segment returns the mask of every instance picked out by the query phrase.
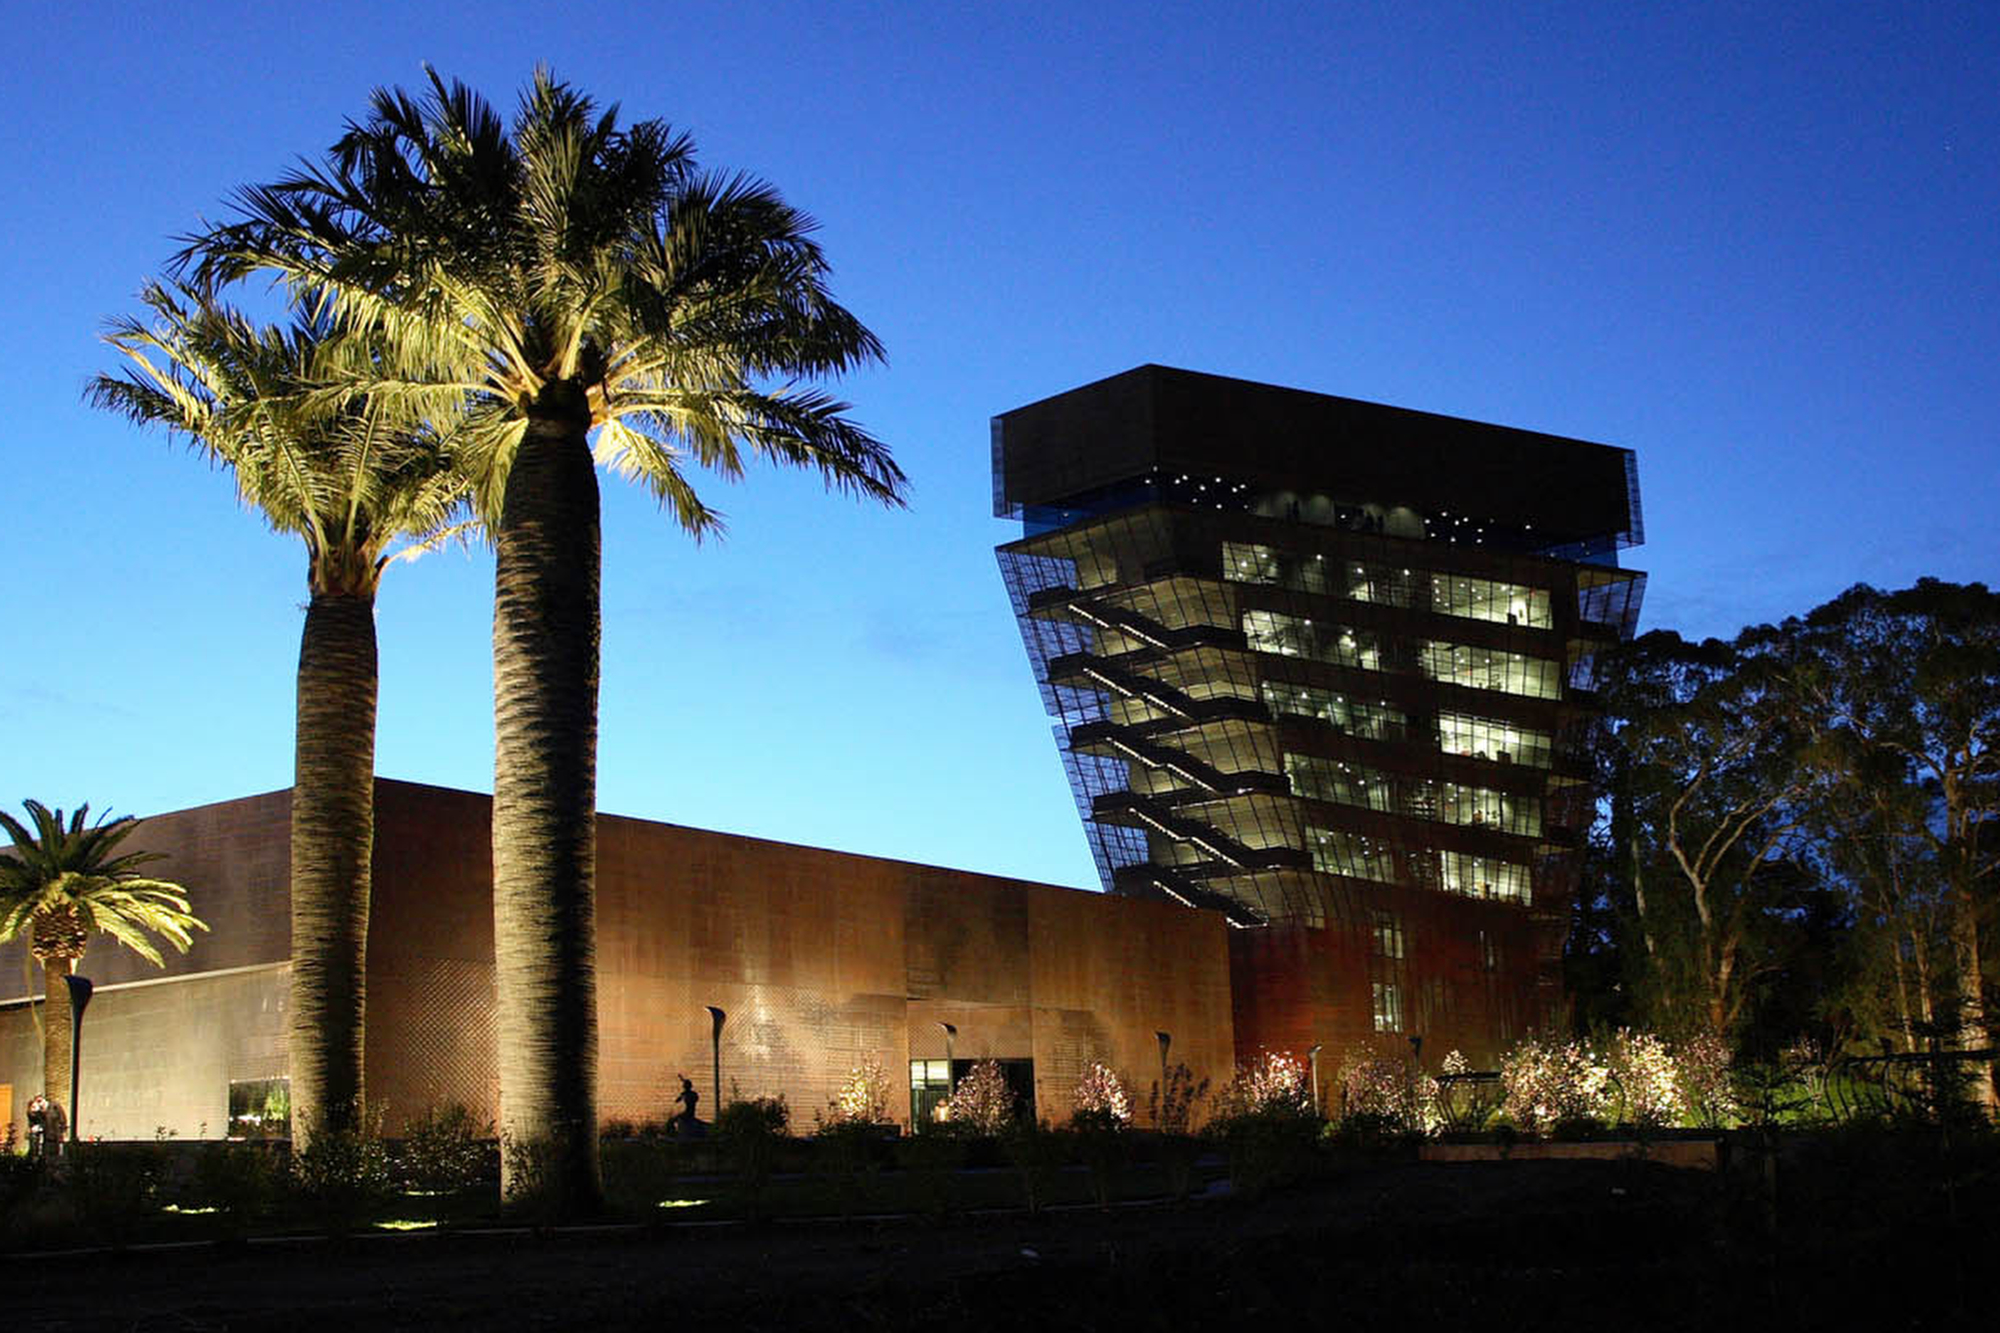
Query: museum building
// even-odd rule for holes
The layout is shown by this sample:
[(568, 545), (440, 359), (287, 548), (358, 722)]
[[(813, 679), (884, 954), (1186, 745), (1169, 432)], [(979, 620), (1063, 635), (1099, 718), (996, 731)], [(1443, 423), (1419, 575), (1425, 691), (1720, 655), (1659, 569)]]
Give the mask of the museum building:
[[(1484, 1063), (1517, 1035), (1562, 1021), (1558, 962), (1592, 797), (1583, 760), (1598, 654), (1634, 630), (1644, 578), (1617, 563), (1642, 533), (1630, 450), (1150, 365), (1004, 414), (993, 422), (994, 511), (1023, 525), (998, 558), (1105, 890), (1094, 893), (604, 815), (598, 824), (600, 1103), (606, 1119), (664, 1120), (686, 1074), (712, 1114), (715, 1086), (786, 1096), (802, 1127), (864, 1058), (910, 1077), (897, 1119), (921, 1118), (975, 1059), (996, 1059), (1038, 1114), (1059, 1119), (1090, 1062), (1109, 1063), (1144, 1097), (1166, 1061), (1219, 1084), (1259, 1050), (1325, 1051), (1315, 1074), (1329, 1098), (1339, 1053), (1364, 1042), (1422, 1038), (1428, 1064), (1453, 1047)], [(287, 1102), (289, 792), (280, 791), (149, 818), (132, 841), (170, 855), (158, 871), (189, 886), (211, 930), (160, 970), (102, 941), (82, 968), (97, 983), (83, 1042), (82, 1133), (117, 1139), (252, 1133)], [(368, 973), (368, 1087), (392, 1130), (428, 1106), (452, 1102), (495, 1114), (489, 797), (379, 779)], [(0, 1114), (18, 1126), (40, 1076), (36, 983), (18, 944), (1, 952)]]

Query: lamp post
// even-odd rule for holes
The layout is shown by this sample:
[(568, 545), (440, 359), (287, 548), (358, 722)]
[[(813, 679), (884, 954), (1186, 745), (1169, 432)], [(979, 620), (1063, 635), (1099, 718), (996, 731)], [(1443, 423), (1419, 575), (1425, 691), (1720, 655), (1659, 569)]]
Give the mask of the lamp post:
[(726, 1019), (726, 1012), (720, 1007), (711, 1005), (705, 1006), (712, 1020), (712, 1066), (714, 1099), (712, 1116), (719, 1118), (722, 1107), (720, 1087), (720, 1039)]
[(93, 983), (83, 976), (72, 974), (63, 977), (70, 996), (71, 1018), (71, 1051), (69, 1123), (69, 1139), (72, 1146), (79, 1141), (78, 1128), (80, 1117), (80, 1082), (81, 1030), (84, 1013), (94, 990)]
[(1321, 1088), (1318, 1059), (1323, 1047), (1319, 1042), (1309, 1047), (1308, 1056), (1312, 1086), (1313, 1107), (1316, 1115), (1323, 1115)]
[(952, 1023), (942, 1022), (938, 1024), (944, 1036), (947, 1070), (947, 1094), (955, 1090), (955, 1076), (954, 1072), (956, 1027)]

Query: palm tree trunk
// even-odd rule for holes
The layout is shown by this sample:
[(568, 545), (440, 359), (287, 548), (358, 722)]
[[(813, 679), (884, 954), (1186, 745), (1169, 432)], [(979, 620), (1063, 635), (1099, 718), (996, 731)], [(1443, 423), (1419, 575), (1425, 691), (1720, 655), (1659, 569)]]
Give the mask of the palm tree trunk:
[(546, 1190), (557, 1207), (586, 1212), (601, 1203), (596, 1108), (597, 1015), (594, 926), (595, 772), (600, 622), (599, 490), (587, 441), (588, 408), (570, 385), (551, 385), (539, 397), (510, 470), (498, 526), (494, 636), (496, 766), (493, 821), (496, 1035), (502, 1142), (543, 1155), (536, 1180), (519, 1179), (514, 1160), (503, 1162), (503, 1191)]
[(66, 1138), (72, 1108), (71, 1104), (72, 1022), (70, 994), (65, 978), (73, 972), (76, 960), (58, 957), (43, 958), (45, 1001), (44, 1010), (44, 1043), (43, 1094), (60, 1113), (60, 1122), (52, 1116), (48, 1127), (50, 1152), (58, 1149), (58, 1122), (61, 1128), (60, 1137)]
[(353, 1130), (363, 1106), (366, 949), (370, 901), (378, 663), (372, 593), (314, 592), (306, 614), (297, 677), (295, 773), (291, 810), (291, 921), (292, 943), (290, 1048), (292, 1131), (295, 1143), (304, 1147), (315, 1133)]

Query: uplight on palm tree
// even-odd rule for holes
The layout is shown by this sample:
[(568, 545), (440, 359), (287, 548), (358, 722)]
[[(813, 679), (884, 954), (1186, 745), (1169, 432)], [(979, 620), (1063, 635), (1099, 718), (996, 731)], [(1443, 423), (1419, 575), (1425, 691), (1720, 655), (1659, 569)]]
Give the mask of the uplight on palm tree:
[(378, 679), (375, 597), (389, 563), (424, 550), (449, 532), (466, 490), (436, 430), (328, 385), (336, 371), (332, 323), (307, 313), (290, 327), (262, 327), (189, 286), (151, 284), (141, 294), (152, 318), (115, 322), (106, 336), (132, 363), (123, 377), (99, 375), (88, 390), (93, 403), (186, 436), (208, 457), (231, 471), (243, 502), (261, 512), (273, 529), (299, 537), (306, 548), (308, 591), (297, 677), (294, 781), (291, 804), (291, 992), (290, 1059), (295, 1136), (351, 1128), (363, 1101), (366, 955), (373, 828), (374, 757)]
[(432, 75), (424, 97), (384, 89), (322, 162), (236, 196), (243, 219), (193, 239), (183, 259), (204, 280), (273, 272), (300, 292), (320, 293), (359, 333), (358, 369), (382, 346), (426, 374), (377, 378), (367, 389), (434, 412), (469, 397), (475, 426), (463, 455), (496, 549), (494, 852), (497, 1032), (502, 1134), (511, 1140), (562, 1142), (558, 1189), (580, 1207), (597, 1199), (594, 828), (601, 549), (595, 460), (647, 487), (697, 537), (720, 523), (686, 475), (692, 466), (735, 479), (747, 454), (818, 471), (831, 488), (896, 505), (905, 482), (887, 450), (812, 382), (880, 358), (878, 340), (829, 294), (813, 223), (760, 180), (699, 172), (689, 139), (656, 119), (630, 124), (540, 71), (509, 127), (474, 91)]
[(24, 802), (29, 825), (0, 810), (0, 826), (12, 841), (12, 850), (0, 851), (0, 944), (26, 935), (31, 956), (42, 965), (44, 976), (44, 1094), (68, 1120), (72, 1113), (70, 993), (63, 979), (73, 974), (92, 937), (105, 934), (158, 966), (165, 961), (154, 937), (185, 953), (195, 931), (207, 928), (192, 912), (186, 889), (173, 882), (141, 875), (139, 867), (163, 858), (159, 853), (117, 850), (139, 823), (131, 816), (89, 823), (87, 803), (68, 816), (31, 799)]

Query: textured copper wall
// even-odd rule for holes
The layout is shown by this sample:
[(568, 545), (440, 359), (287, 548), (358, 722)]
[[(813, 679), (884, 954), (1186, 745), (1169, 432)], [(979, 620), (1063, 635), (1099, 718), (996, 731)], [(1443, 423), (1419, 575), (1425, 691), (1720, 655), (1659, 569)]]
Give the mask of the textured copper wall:
[[(1402, 956), (1387, 956), (1372, 931), (1279, 927), (1231, 932), (1229, 939), (1236, 1039), (1242, 1059), (1265, 1050), (1303, 1053), (1316, 1044), (1322, 1045), (1322, 1079), (1329, 1084), (1349, 1048), (1423, 1037), (1425, 1063), (1433, 1068), (1449, 1050), (1459, 1049), (1476, 1068), (1494, 1068), (1502, 1049), (1534, 1028), (1547, 1027), (1535, 922), (1502, 904), (1477, 903), (1417, 890), (1404, 890), (1383, 896), (1383, 909), (1395, 914)], [(1404, 1022), (1384, 1032), (1376, 1028), (1375, 984), (1397, 986)]]
[[(1059, 1118), (1084, 1067), (1101, 1059), (1125, 1075), (1141, 1108), (1159, 1067), (1155, 1031), (1171, 1032), (1174, 1057), (1220, 1084), (1235, 1056), (1225, 923), (1210, 914), (974, 874), (605, 816), (598, 828), (602, 1114), (637, 1121), (667, 1116), (682, 1072), (701, 1090), (703, 1118), (712, 1114), (708, 1004), (728, 1011), (721, 1056), (724, 1093), (785, 1094), (802, 1129), (861, 1058), (876, 1057), (892, 1078), (891, 1112), (907, 1119), (907, 1060), (943, 1056), (942, 1022), (956, 1026), (958, 1058), (1033, 1059), (1039, 1112)], [(162, 1127), (185, 1137), (223, 1132), (228, 1082), (285, 1072), (288, 795), (275, 793), (148, 820), (143, 841), (174, 856), (161, 867), (186, 881), (216, 931), (162, 973), (96, 945), (87, 966), (107, 987), (90, 1009), (85, 1078), (87, 1133), (146, 1138)], [(392, 1132), (424, 1106), (458, 1100), (489, 1119), (497, 1102), (492, 1043), (492, 944), (488, 797), (385, 780), (378, 784), (374, 906), (370, 929), (368, 1087)], [(0, 1086), (12, 1087), (15, 1115), (40, 1081), (38, 1048), (27, 1002), (0, 1003)], [(21, 977), (19, 951), (8, 953), (9, 978)]]

